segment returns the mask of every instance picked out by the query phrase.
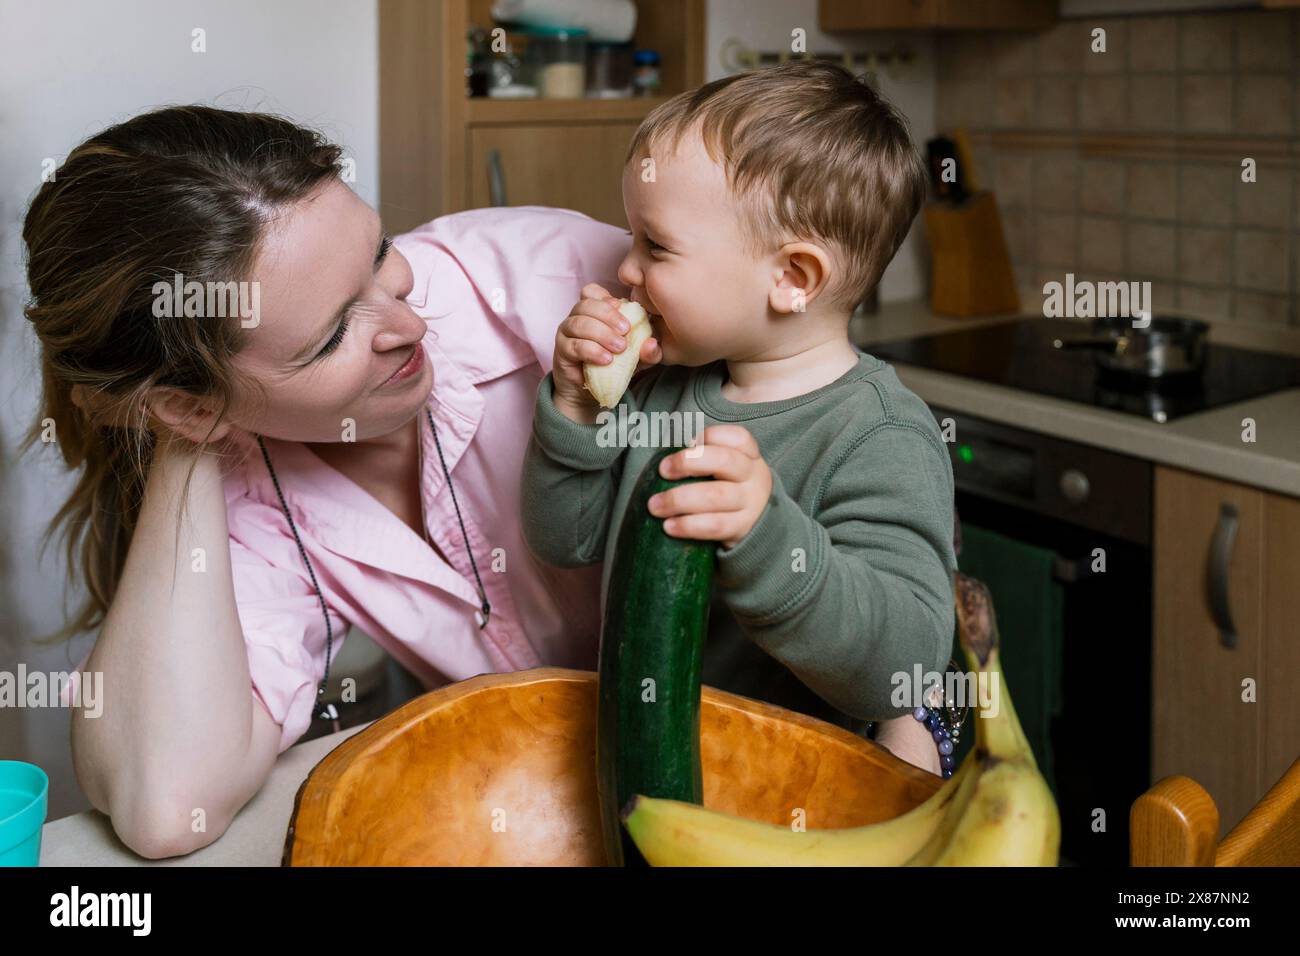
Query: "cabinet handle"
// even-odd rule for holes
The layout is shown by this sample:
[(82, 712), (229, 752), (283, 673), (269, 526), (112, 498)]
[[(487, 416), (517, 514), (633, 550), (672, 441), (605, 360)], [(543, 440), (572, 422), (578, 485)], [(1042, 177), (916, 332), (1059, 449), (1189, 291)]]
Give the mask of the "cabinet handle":
[(1220, 632), (1221, 643), (1228, 648), (1236, 648), (1237, 636), (1231, 613), (1229, 589), (1229, 567), (1238, 524), (1238, 512), (1236, 506), (1226, 502), (1222, 504), (1212, 543), (1207, 579), (1211, 611), (1214, 621)]
[(505, 177), (501, 162), (499, 150), (493, 148), (488, 151), (487, 158), (490, 200), (491, 206), (507, 206)]

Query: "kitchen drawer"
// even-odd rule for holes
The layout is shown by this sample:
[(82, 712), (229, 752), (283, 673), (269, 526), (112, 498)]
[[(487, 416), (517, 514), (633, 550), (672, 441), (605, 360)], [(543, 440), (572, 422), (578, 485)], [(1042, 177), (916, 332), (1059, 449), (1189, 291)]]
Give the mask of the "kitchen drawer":
[(488, 126), (471, 128), (468, 144), (469, 204), (472, 209), (492, 205), (489, 154), (495, 148), (499, 153), (508, 206), (537, 205), (574, 209), (610, 224), (627, 227), (622, 201), (621, 180), (624, 156), (638, 123)]

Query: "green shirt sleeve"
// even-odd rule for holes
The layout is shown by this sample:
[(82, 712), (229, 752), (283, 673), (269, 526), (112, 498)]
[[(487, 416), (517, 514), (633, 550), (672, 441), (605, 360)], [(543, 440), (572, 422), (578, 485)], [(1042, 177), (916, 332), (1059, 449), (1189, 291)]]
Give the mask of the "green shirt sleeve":
[(539, 560), (558, 567), (578, 567), (602, 562), (620, 471), (623, 448), (600, 441), (601, 426), (575, 423), (556, 408), (553, 401), (553, 378), (550, 372), (539, 383), (532, 433), (524, 457), (521, 485), (521, 521), (525, 543)]
[(924, 672), (944, 670), (950, 655), (955, 618), (952, 577), (956, 564), (953, 548), (953, 483), (949, 456), (918, 428), (904, 423), (887, 423), (873, 429), (853, 444), (823, 482), (814, 521), (790, 498), (774, 471), (771, 499), (750, 533), (732, 549), (718, 548), (718, 583), (721, 596), (748, 637), (791, 670), (808, 687), (842, 712), (864, 720), (883, 720), (908, 712), (915, 703), (896, 703), (890, 698), (901, 674), (910, 684), (916, 664)]

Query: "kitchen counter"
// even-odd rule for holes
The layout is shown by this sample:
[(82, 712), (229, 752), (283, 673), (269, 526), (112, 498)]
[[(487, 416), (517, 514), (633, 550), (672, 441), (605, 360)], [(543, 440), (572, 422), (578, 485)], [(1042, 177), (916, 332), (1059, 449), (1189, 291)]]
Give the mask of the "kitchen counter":
[(43, 830), (40, 866), (280, 866), (284, 843), (298, 789), (314, 767), (341, 742), (368, 726), (370, 722), (290, 747), (280, 755), (263, 787), (237, 814), (224, 834), (212, 843), (188, 855), (160, 860), (143, 859), (124, 845), (116, 835), (107, 816), (95, 809), (48, 822)]
[[(1300, 389), (1295, 388), (1175, 419), (1165, 425), (1136, 416), (893, 362), (900, 380), (928, 404), (1068, 440), (1080, 442), (1226, 480), (1300, 497)], [(883, 304), (878, 314), (856, 317), (849, 328), (854, 342), (869, 354), (872, 344), (985, 326), (1031, 315), (1008, 315), (971, 319), (936, 316), (923, 301)], [(1210, 343), (1300, 356), (1300, 331), (1229, 322), (1210, 322)], [(1242, 419), (1249, 417), (1255, 421), (1255, 442), (1242, 442)]]

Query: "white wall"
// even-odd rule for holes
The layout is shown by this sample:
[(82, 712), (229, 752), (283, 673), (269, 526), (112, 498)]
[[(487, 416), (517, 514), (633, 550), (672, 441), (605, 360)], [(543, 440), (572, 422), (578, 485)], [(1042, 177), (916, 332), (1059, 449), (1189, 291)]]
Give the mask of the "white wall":
[[(820, 32), (817, 25), (817, 0), (709, 0), (707, 7), (707, 41), (706, 80), (713, 80), (726, 74), (719, 52), (729, 37), (739, 40), (745, 47), (765, 52), (790, 49), (792, 29), (803, 28), (808, 52), (879, 51), (901, 44), (916, 54), (912, 63), (898, 68), (894, 75), (881, 71), (879, 91), (907, 116), (914, 140), (924, 156), (924, 142), (935, 135), (934, 102), (936, 72), (932, 36), (922, 33), (877, 33), (836, 36)], [(881, 280), (880, 295), (882, 302), (920, 298), (926, 294), (928, 253), (919, 219)]]
[[(377, 9), (375, 0), (115, 0), (0, 0), (0, 449), (0, 670), (14, 672), (20, 659), (32, 670), (67, 670), (90, 645), (83, 639), (68, 647), (33, 649), (29, 638), (62, 625), (65, 569), (54, 546), (38, 566), (38, 539), (70, 485), (51, 446), (15, 460), (17, 440), (35, 414), (39, 384), (35, 342), (20, 309), (27, 296), (22, 260), (21, 223), (47, 156), (60, 162), (74, 145), (112, 123), (160, 105), (193, 102), (282, 113), (299, 122), (319, 128), (357, 162), (357, 194), (372, 204), (377, 200)], [(71, 775), (67, 711), (1, 708), (0, 713), (0, 759), (17, 757), (40, 764), (51, 776), (50, 820), (87, 806)], [(206, 53), (191, 52), (191, 30), (206, 30)]]

